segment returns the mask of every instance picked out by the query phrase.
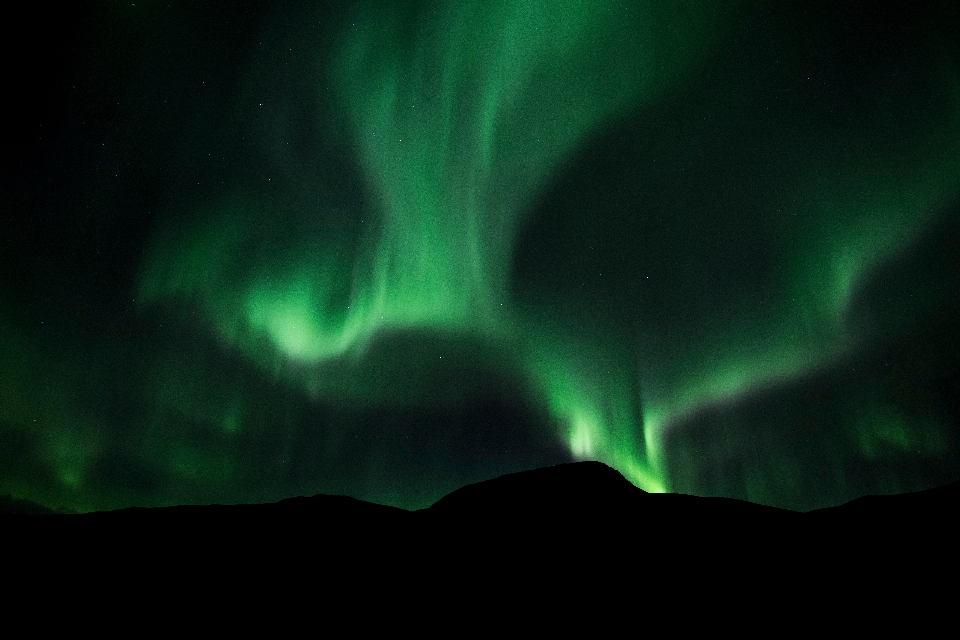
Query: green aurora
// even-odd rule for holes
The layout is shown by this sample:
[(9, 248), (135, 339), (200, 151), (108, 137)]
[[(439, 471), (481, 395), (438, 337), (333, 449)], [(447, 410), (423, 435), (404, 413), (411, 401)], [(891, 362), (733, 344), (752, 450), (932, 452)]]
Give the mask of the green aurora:
[[(0, 491), (82, 511), (143, 503), (271, 501), (291, 494), (340, 493), (411, 508), (423, 507), (461, 483), (567, 458), (603, 460), (644, 490), (728, 495), (801, 509), (834, 504), (870, 490), (904, 491), (955, 475), (956, 431), (949, 409), (923, 395), (922, 381), (866, 374), (834, 383), (839, 373), (905, 348), (926, 327), (952, 326), (958, 272), (941, 245), (955, 235), (960, 193), (960, 72), (948, 29), (932, 8), (899, 29), (893, 16), (864, 27), (854, 9), (765, 8), (761, 3), (494, 0), (482, 2), (359, 3), (343, 7), (236, 11), (241, 35), (220, 36), (243, 55), (218, 54), (176, 15), (146, 19), (159, 44), (132, 74), (94, 166), (125, 157), (133, 175), (123, 185), (89, 187), (97, 212), (58, 213), (92, 236), (143, 209), (131, 265), (116, 287), (129, 302), (112, 322), (120, 292), (98, 311), (68, 296), (31, 310), (20, 304), (27, 294), (9, 287), (0, 316), (0, 421), (8, 451)], [(775, 442), (788, 428), (762, 416), (742, 425), (742, 406), (763, 397), (781, 398), (776, 419), (788, 421), (829, 394), (802, 454)], [(469, 465), (444, 446), (445, 431), (459, 443), (479, 437)], [(499, 434), (489, 420), (522, 423), (525, 436)], [(43, 314), (61, 316), (49, 339), (36, 322)], [(872, 465), (867, 483), (851, 478), (850, 465)], [(929, 368), (941, 375), (956, 363), (943, 353)], [(793, 397), (818, 379), (831, 388)], [(212, 25), (225, 19), (212, 9), (202, 17)], [(917, 465), (939, 471), (917, 477)]]

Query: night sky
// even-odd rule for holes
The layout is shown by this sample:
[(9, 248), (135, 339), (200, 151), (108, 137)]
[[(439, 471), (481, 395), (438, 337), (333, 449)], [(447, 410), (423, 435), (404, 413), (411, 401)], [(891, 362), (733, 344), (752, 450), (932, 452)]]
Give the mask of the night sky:
[(605, 461), (641, 489), (727, 496), (802, 510), (842, 503), (859, 495), (917, 490), (960, 478), (960, 15), (954, 2), (509, 0), (384, 2), (100, 2), (48, 9), (4, 23), (5, 97), (0, 184), (0, 493), (79, 511), (192, 503), (252, 503), (327, 492), (416, 509), (467, 483), (571, 460)]

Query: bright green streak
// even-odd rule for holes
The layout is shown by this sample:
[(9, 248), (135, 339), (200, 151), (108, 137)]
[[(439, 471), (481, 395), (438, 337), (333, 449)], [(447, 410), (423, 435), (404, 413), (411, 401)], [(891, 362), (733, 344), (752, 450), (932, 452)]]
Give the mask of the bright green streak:
[[(574, 454), (610, 461), (647, 489), (663, 488), (635, 440), (639, 428), (636, 402), (592, 364), (571, 362), (556, 354), (565, 344), (541, 344), (524, 336), (540, 330), (514, 312), (507, 294), (513, 243), (525, 210), (556, 166), (606, 120), (649, 99), (675, 82), (710, 41), (717, 22), (709, 3), (499, 1), (443, 3), (414, 13), (391, 2), (375, 8), (365, 4), (353, 21), (331, 71), (361, 163), (376, 200), (376, 210), (364, 215), (377, 221), (375, 237), (352, 255), (327, 238), (316, 236), (315, 251), (299, 251), (287, 259), (238, 259), (252, 242), (259, 206), (240, 197), (214, 206), (214, 222), (162, 236), (146, 263), (140, 296), (145, 303), (172, 295), (197, 299), (223, 340), (268, 367), (278, 367), (286, 359), (306, 364), (360, 355), (373, 336), (387, 329), (428, 328), (483, 334), (526, 352), (526, 369), (567, 434)], [(330, 392), (338, 383), (311, 378), (310, 389)], [(360, 395), (375, 402), (377, 389), (365, 389)]]
[[(499, 2), (442, 4), (436, 13), (406, 15), (393, 4), (376, 9), (376, 14), (358, 16), (335, 69), (362, 163), (379, 201), (381, 224), (377, 247), (353, 314), (369, 331), (388, 326), (441, 326), (498, 333), (503, 326), (512, 244), (525, 208), (556, 164), (605, 119), (651, 94), (676, 74), (690, 44), (703, 37), (704, 26), (686, 23), (684, 38), (659, 35), (680, 21), (679, 10), (658, 11), (649, 6), (626, 8), (619, 3), (571, 2)], [(624, 25), (664, 26), (645, 32)]]
[[(416, 21), (417, 37), (412, 43), (403, 40), (411, 24), (392, 11), (358, 22), (362, 26), (348, 43), (339, 68), (363, 163), (382, 203), (384, 221), (371, 287), (375, 300), (366, 325), (441, 325), (502, 335), (509, 328), (509, 301), (505, 296), (512, 244), (525, 207), (551, 170), (604, 119), (655, 94), (677, 76), (708, 40), (711, 17), (702, 7), (592, 2), (504, 2), (456, 3), (442, 9), (436, 23)], [(593, 389), (578, 366), (537, 345), (529, 373), (540, 386), (555, 417), (569, 425), (571, 450), (581, 457), (598, 457), (621, 467), (644, 469), (630, 475), (646, 488), (660, 488), (644, 456), (631, 443), (639, 425), (630, 411), (608, 407), (607, 389)], [(520, 333), (536, 333), (537, 327), (524, 325)], [(619, 398), (614, 403), (630, 407), (631, 400)]]
[[(762, 309), (746, 309), (726, 323), (715, 322), (702, 336), (702, 345), (676, 356), (684, 373), (668, 382), (645, 380), (647, 427), (656, 431), (706, 405), (722, 403), (763, 386), (772, 387), (836, 364), (865, 346), (849, 307), (860, 283), (886, 262), (906, 250), (948, 208), (960, 191), (960, 78), (952, 65), (936, 52), (931, 52), (926, 71), (939, 96), (920, 130), (901, 132), (903, 140), (848, 143), (828, 154), (816, 154), (799, 173), (784, 180), (782, 201), (771, 203), (783, 225), (788, 249), (783, 257), (781, 297), (767, 301)], [(877, 439), (900, 444), (903, 451), (938, 450), (943, 437), (927, 424), (910, 425), (920, 435), (893, 439), (890, 419), (857, 419), (858, 443), (862, 455), (872, 458), (875, 447), (866, 443)], [(863, 401), (873, 416), (889, 411), (876, 398)], [(929, 445), (917, 446), (918, 437)]]
[[(783, 279), (788, 295), (760, 310), (748, 310), (705, 331), (696, 345), (679, 346), (670, 372), (630, 359), (626, 343), (609, 344), (586, 322), (575, 331), (564, 319), (518, 311), (508, 294), (515, 238), (540, 190), (565, 159), (616, 115), (643, 106), (677, 83), (707, 50), (723, 25), (715, 2), (654, 2), (491, 0), (480, 2), (428, 3), (421, 9), (363, 4), (345, 32), (328, 74), (356, 154), (372, 197), (360, 241), (340, 235), (335, 224), (308, 229), (278, 250), (267, 249), (257, 221), (272, 217), (264, 204), (242, 195), (212, 205), (204, 223), (162, 231), (145, 263), (139, 300), (145, 304), (173, 297), (194, 300), (224, 343), (319, 394), (385, 403), (391, 397), (356, 371), (373, 339), (392, 330), (414, 329), (481, 336), (520, 356), (520, 366), (575, 456), (606, 461), (646, 490), (665, 490), (660, 435), (664, 426), (700, 407), (808, 373), (857, 347), (845, 333), (844, 312), (859, 280), (918, 234), (956, 191), (960, 154), (956, 124), (944, 134), (952, 142), (931, 155), (925, 138), (899, 166), (899, 154), (845, 153), (817, 161), (855, 167), (859, 174), (830, 181), (822, 164), (784, 185), (784, 192), (798, 193), (799, 227), (789, 229)], [(883, 418), (882, 439), (902, 441), (892, 419)], [(335, 211), (294, 211), (294, 218), (334, 219)], [(196, 465), (190, 453), (172, 453), (185, 474)], [(862, 436), (862, 447), (869, 455), (872, 439)], [(898, 178), (876, 184), (885, 172)]]

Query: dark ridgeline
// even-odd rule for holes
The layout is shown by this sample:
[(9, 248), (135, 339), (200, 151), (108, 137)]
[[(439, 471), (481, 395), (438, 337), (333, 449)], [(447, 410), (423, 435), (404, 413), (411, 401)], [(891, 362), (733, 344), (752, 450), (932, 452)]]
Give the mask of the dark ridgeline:
[[(910, 494), (865, 497), (837, 507), (802, 513), (730, 499), (647, 493), (631, 485), (620, 473), (598, 462), (580, 462), (511, 474), (455, 490), (427, 509), (412, 512), (340, 496), (299, 497), (262, 505), (137, 508), (80, 515), (8, 516), (2, 520), (7, 539), (40, 553), (102, 564), (147, 563), (163, 571), (188, 562), (238, 574), (245, 571), (353, 570), (360, 566), (405, 572), (431, 567), (444, 571), (492, 571), (505, 563), (618, 571), (643, 567), (683, 574), (719, 571), (806, 572), (826, 569), (876, 575), (893, 564), (925, 571), (953, 561), (956, 537), (955, 508), (960, 498), (960, 482)], [(9, 500), (1, 504), (8, 513), (41, 513)]]

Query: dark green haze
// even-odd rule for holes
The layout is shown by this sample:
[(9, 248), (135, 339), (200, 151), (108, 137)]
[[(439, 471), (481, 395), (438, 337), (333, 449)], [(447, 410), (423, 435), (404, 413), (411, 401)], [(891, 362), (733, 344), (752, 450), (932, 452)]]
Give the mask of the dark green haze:
[(40, 88), (23, 133), (6, 153), (5, 206), (22, 221), (0, 234), (0, 492), (79, 510), (195, 502), (255, 502), (323, 491), (416, 508), (469, 481), (571, 459), (603, 460), (642, 489), (731, 496), (800, 509), (832, 505), (864, 493), (918, 489), (958, 477), (960, 349), (953, 343), (960, 292), (960, 80), (956, 12), (948, 2), (881, 10), (858, 3), (669, 1), (489, 0), (482, 2), (387, 2), (261, 5), (94, 6), (77, 17), (97, 27), (50, 45), (55, 80), (24, 79)]

